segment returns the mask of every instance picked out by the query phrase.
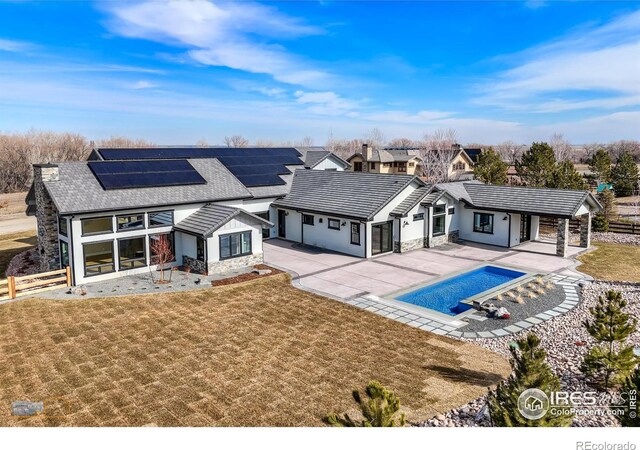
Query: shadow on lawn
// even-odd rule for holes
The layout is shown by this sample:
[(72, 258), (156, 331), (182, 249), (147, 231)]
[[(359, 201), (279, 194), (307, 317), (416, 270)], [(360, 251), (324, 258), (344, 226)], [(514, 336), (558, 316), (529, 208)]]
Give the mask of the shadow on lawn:
[(487, 387), (498, 384), (504, 378), (497, 374), (462, 368), (455, 368), (436, 365), (429, 365), (424, 367), (425, 369), (436, 372), (440, 376), (445, 379), (456, 382), (464, 382), (483, 387)]

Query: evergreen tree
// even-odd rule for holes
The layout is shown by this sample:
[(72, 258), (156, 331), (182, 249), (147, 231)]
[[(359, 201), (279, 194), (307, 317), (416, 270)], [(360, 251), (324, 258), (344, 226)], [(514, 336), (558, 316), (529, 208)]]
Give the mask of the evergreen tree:
[(607, 232), (609, 229), (609, 222), (606, 217), (601, 211), (595, 214), (592, 220), (592, 231), (597, 232)]
[(623, 152), (619, 157), (611, 176), (616, 197), (632, 196), (637, 188), (638, 182), (638, 169), (632, 155), (628, 152)]
[(577, 172), (572, 162), (568, 160), (565, 160), (558, 164), (553, 171), (548, 181), (547, 186), (552, 188), (561, 189), (586, 190), (588, 188), (581, 174)]
[(611, 158), (608, 152), (603, 148), (599, 148), (588, 161), (590, 171), (594, 174), (597, 181), (602, 182), (608, 183), (610, 181), (611, 173), (611, 167), (612, 163)]
[(474, 177), (486, 184), (503, 185), (507, 183), (508, 175), (508, 169), (509, 165), (503, 161), (501, 157), (491, 147), (487, 150), (482, 152), (478, 155), (478, 159), (474, 167)]
[(330, 414), (323, 420), (328, 424), (338, 427), (387, 427), (404, 426), (406, 422), (404, 413), (397, 418), (395, 417), (400, 408), (400, 402), (393, 392), (388, 390), (377, 381), (371, 381), (365, 389), (366, 397), (365, 399), (358, 390), (353, 390), (352, 395), (362, 414), (363, 418), (360, 420), (354, 420), (346, 413), (341, 417), (335, 414)]
[[(640, 408), (637, 402), (634, 408), (630, 408), (629, 405), (615, 408), (623, 413), (615, 416), (623, 427), (640, 427)], [(640, 393), (640, 368), (636, 368), (634, 372), (630, 376), (626, 378), (621, 388), (621, 393), (626, 394), (626, 402), (628, 402), (630, 394), (636, 396), (636, 403), (638, 400), (638, 396)]]
[(499, 384), (494, 392), (489, 392), (488, 402), (491, 419), (494, 426), (507, 427), (554, 427), (569, 426), (572, 422), (573, 415), (552, 415), (548, 413), (540, 419), (535, 420), (527, 419), (518, 410), (518, 399), (525, 390), (532, 388), (540, 389), (548, 395), (552, 392), (560, 390), (560, 381), (546, 362), (546, 352), (539, 346), (540, 340), (534, 333), (527, 336), (517, 341), (517, 348), (510, 347), (512, 357), (511, 364), (513, 371), (507, 381)]
[(547, 186), (550, 178), (553, 173), (556, 166), (556, 160), (553, 149), (546, 143), (536, 143), (534, 142), (528, 151), (524, 153), (520, 159), (515, 161), (515, 168), (518, 176), (523, 184), (528, 186), (539, 187)]
[(609, 189), (605, 189), (597, 194), (597, 199), (604, 209), (600, 212), (603, 214), (607, 221), (611, 221), (613, 219), (615, 204), (615, 196), (613, 192)]
[(584, 324), (588, 333), (597, 341), (596, 345), (590, 349), (584, 359), (581, 369), (586, 376), (606, 390), (613, 386), (618, 386), (634, 368), (638, 362), (634, 354), (632, 345), (625, 345), (626, 340), (636, 329), (637, 321), (621, 310), (628, 304), (623, 298), (621, 292), (615, 291), (608, 291), (605, 298), (600, 296), (595, 307), (590, 308), (592, 320), (585, 320)]

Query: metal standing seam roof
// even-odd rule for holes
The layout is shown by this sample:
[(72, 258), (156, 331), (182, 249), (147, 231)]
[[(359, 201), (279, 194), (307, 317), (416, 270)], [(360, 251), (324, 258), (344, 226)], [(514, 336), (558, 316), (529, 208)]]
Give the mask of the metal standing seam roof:
[(208, 182), (203, 185), (195, 185), (137, 188), (105, 191), (91, 171), (86, 162), (58, 162), (59, 181), (45, 181), (44, 184), (60, 214), (67, 214), (95, 212), (192, 203), (200, 203), (253, 197), (250, 191), (238, 180), (216, 159), (195, 159), (190, 161), (193, 166)]
[(519, 212), (531, 214), (553, 216), (564, 218), (573, 218), (581, 206), (587, 201), (593, 205), (599, 210), (601, 206), (589, 191), (584, 191), (526, 187), (503, 186), (463, 183), (469, 197), (468, 203), (474, 208)]
[(374, 174), (355, 172), (319, 171), (309, 170), (299, 170), (295, 172), (290, 193), (283, 198), (276, 200), (273, 205), (278, 207), (345, 217), (350, 217), (365, 220), (371, 220), (374, 215), (414, 181), (424, 187), (423, 182), (416, 177), (407, 175), (381, 174)]
[(232, 219), (238, 216), (246, 216), (258, 222), (264, 227), (273, 227), (273, 223), (254, 214), (238, 208), (215, 204), (207, 204), (174, 226), (175, 230), (181, 231), (206, 237), (210, 236), (217, 230)]
[(428, 197), (432, 194), (429, 194), (433, 188), (432, 186), (424, 186), (417, 189), (408, 196), (397, 206), (390, 213), (391, 216), (396, 216), (403, 217), (407, 215), (415, 206), (424, 201), (424, 198)]

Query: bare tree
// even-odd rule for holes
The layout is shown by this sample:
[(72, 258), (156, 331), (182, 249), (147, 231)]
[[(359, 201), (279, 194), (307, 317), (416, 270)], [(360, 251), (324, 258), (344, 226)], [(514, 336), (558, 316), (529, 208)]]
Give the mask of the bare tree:
[(516, 143), (512, 141), (508, 140), (501, 143), (495, 146), (494, 149), (500, 156), (504, 161), (509, 163), (510, 165), (514, 165), (516, 160), (520, 158), (522, 154), (525, 150), (525, 146)]
[(387, 147), (394, 148), (402, 149), (406, 149), (418, 147), (418, 145), (412, 140), (407, 138), (401, 137), (403, 138), (396, 138), (392, 140), (387, 143)]
[(225, 144), (227, 147), (231, 147), (238, 148), (248, 147), (249, 141), (242, 136), (240, 135), (234, 135), (230, 137), (225, 136), (224, 139)]
[(458, 135), (456, 130), (451, 128), (446, 129), (438, 129), (431, 133), (428, 132), (424, 134), (422, 144), (425, 148), (437, 150), (451, 150), (458, 141)]
[(199, 139), (195, 144), (196, 147), (208, 147), (210, 146), (207, 140), (203, 138), (201, 139)]
[(565, 139), (562, 133), (554, 133), (551, 137), (549, 144), (553, 149), (556, 160), (560, 162), (571, 160), (572, 156), (572, 147), (570, 143)]
[(264, 148), (275, 147), (276, 145), (276, 143), (271, 140), (262, 139), (254, 141), (254, 145), (257, 147), (266, 147)]
[(94, 147), (115, 148), (135, 148), (156, 147), (152, 142), (141, 139), (131, 139), (126, 137), (118, 136), (112, 136), (107, 139), (96, 140)]
[(300, 141), (296, 143), (295, 147), (311, 147), (314, 145), (314, 141), (312, 137), (308, 136), (304, 136)]
[(640, 142), (633, 140), (618, 140), (620, 141), (611, 142), (605, 147), (612, 157), (613, 161), (617, 160), (620, 155), (627, 152), (631, 154), (634, 158), (634, 160), (639, 161), (640, 159)]
[(160, 272), (160, 276), (159, 283), (165, 283), (165, 277), (164, 273), (169, 264), (174, 260), (174, 257), (170, 242), (167, 235), (160, 235), (151, 240), (151, 262), (153, 265), (157, 265), (157, 268)]
[(449, 169), (452, 158), (457, 152), (457, 134), (456, 130), (450, 128), (448, 129), (439, 129), (431, 133), (425, 133), (423, 141), (417, 143), (418, 149), (416, 153), (422, 160), (422, 173), (430, 182), (434, 183), (445, 182), (449, 181)]
[(364, 143), (369, 145), (375, 149), (380, 149), (384, 147), (386, 140), (384, 133), (378, 128), (372, 128), (365, 136)]

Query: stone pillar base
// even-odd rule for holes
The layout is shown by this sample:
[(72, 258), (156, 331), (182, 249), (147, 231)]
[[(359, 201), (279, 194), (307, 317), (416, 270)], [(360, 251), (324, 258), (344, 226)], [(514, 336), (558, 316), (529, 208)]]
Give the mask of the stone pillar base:
[(580, 247), (586, 248), (590, 247), (591, 241), (591, 212), (581, 216), (580, 223)]
[(556, 254), (557, 256), (566, 257), (568, 252), (569, 236), (569, 219), (558, 219), (557, 235)]

